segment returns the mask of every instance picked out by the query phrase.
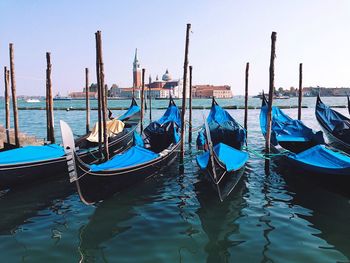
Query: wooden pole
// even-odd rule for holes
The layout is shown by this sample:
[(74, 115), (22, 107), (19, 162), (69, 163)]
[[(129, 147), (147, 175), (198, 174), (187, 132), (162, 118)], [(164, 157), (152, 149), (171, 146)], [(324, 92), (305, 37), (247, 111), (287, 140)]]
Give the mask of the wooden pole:
[(148, 91), (149, 105), (149, 114), (150, 122), (152, 122), (152, 112), (151, 97), (151, 81), (152, 83), (151, 74), (149, 77), (149, 87), (148, 89), (149, 93)]
[(141, 133), (143, 132), (143, 128), (144, 112), (144, 96), (145, 80), (145, 70), (146, 69), (142, 68), (142, 80), (141, 97), (141, 120), (140, 129)]
[(192, 66), (189, 66), (189, 136), (188, 141), (190, 145), (192, 141), (192, 68), (193, 70)]
[(89, 69), (87, 68), (85, 68), (85, 85), (86, 103), (86, 134), (88, 134), (90, 130), (90, 108), (89, 91)]
[(248, 112), (248, 88), (249, 72), (249, 62), (246, 63), (245, 76), (245, 105), (244, 122), (244, 127), (247, 134), (247, 130)]
[(276, 36), (276, 32), (272, 32), (271, 37), (271, 54), (270, 58), (269, 77), (269, 99), (268, 103), (267, 122), (266, 139), (266, 143), (265, 147), (266, 149), (266, 153), (269, 154), (270, 152), (271, 129), (272, 120), (271, 119), (271, 115), (273, 99), (274, 85), (274, 63), (276, 55), (275, 50)]
[(186, 36), (185, 47), (184, 67), (183, 80), (183, 87), (182, 102), (181, 121), (181, 126), (182, 124), (181, 131), (181, 146), (180, 151), (181, 153), (180, 162), (183, 163), (184, 157), (184, 141), (185, 127), (185, 123), (186, 103), (186, 96), (187, 76), (188, 60), (189, 40), (189, 36), (191, 25), (192, 24), (187, 24)]
[(101, 92), (100, 77), (100, 73), (99, 54), (99, 49), (98, 32), (95, 33), (96, 47), (96, 77), (97, 83), (98, 103), (98, 141), (99, 151), (102, 157), (102, 125), (101, 106)]
[(9, 71), (5, 65), (4, 69), (5, 95), (4, 93), (5, 99), (5, 118), (6, 116), (5, 125), (6, 131), (7, 143), (10, 144), (10, 105), (9, 86)]
[(302, 63), (300, 63), (299, 66), (299, 88), (298, 105), (298, 120), (301, 120), (301, 114), (302, 98)]
[(50, 143), (55, 143), (54, 128), (54, 123), (53, 106), (52, 87), (51, 73), (52, 69), (51, 58), (50, 52), (46, 52), (47, 67), (46, 74), (46, 83), (47, 97), (46, 97), (48, 108), (48, 112), (47, 110), (48, 116), (48, 125), (47, 123), (48, 129), (48, 141), (50, 141)]
[(109, 160), (109, 155), (108, 138), (106, 120), (107, 122), (107, 114), (106, 95), (107, 97), (104, 81), (104, 66), (102, 52), (102, 42), (101, 31), (97, 31), (98, 35), (98, 42), (99, 42), (98, 46), (98, 50), (100, 77), (100, 81), (101, 97), (101, 101), (103, 128), (103, 140), (104, 144), (105, 160)]
[(19, 136), (19, 131), (18, 112), (17, 102), (16, 91), (15, 70), (14, 61), (14, 52), (13, 43), (11, 43), (9, 44), (10, 64), (10, 77), (11, 81), (12, 101), (13, 106), (14, 122), (14, 127), (15, 139), (15, 143), (16, 147), (20, 147)]

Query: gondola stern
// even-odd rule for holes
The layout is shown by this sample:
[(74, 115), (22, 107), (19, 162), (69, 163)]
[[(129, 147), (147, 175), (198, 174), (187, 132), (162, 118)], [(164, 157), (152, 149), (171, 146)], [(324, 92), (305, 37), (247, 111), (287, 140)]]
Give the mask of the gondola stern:
[(67, 123), (62, 120), (60, 120), (60, 126), (62, 139), (64, 147), (64, 150), (66, 154), (66, 158), (69, 176), (70, 181), (71, 183), (77, 180), (78, 180), (76, 164), (76, 163), (75, 143), (73, 133), (70, 127)]

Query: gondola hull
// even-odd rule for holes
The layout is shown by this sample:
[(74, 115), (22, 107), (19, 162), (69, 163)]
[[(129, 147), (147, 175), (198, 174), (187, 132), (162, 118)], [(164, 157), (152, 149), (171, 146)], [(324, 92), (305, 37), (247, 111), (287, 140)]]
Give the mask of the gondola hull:
[(82, 201), (87, 204), (92, 204), (105, 199), (132, 186), (137, 183), (146, 179), (158, 173), (175, 161), (176, 159), (181, 142), (178, 142), (168, 153), (146, 163), (133, 167), (128, 167), (124, 169), (96, 172), (90, 172), (88, 167), (79, 161), (77, 163), (77, 175), (79, 179), (75, 182), (76, 184), (79, 195)]
[[(0, 189), (6, 189), (15, 186), (35, 182), (46, 180), (50, 180), (64, 176), (67, 174), (67, 163), (66, 158), (64, 155), (63, 157), (40, 161), (35, 162), (5, 165), (0, 165)], [(109, 151), (115, 154), (119, 153), (132, 146), (133, 135), (138, 125), (136, 125), (128, 129), (123, 135), (111, 140), (109, 147)], [(79, 157), (86, 163), (92, 163), (97, 161), (100, 156), (97, 148), (93, 148), (93, 150), (78, 153)]]
[(206, 180), (210, 182), (213, 188), (217, 193), (221, 201), (223, 201), (234, 189), (241, 179), (245, 169), (245, 165), (240, 168), (240, 169), (233, 171), (228, 172), (222, 163), (214, 157), (215, 167), (215, 175), (219, 179), (215, 180), (211, 163), (209, 163), (207, 168), (201, 170), (202, 174), (206, 177)]

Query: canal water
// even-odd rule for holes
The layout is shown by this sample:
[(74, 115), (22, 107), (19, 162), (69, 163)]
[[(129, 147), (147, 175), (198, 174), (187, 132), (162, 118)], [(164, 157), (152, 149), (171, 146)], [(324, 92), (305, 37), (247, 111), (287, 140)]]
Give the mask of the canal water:
[[(80, 200), (73, 185), (68, 184), (68, 177), (61, 180), (41, 182), (14, 190), (0, 192), (0, 244), (1, 262), (278, 262), (350, 262), (350, 186), (338, 183), (331, 177), (326, 181), (296, 171), (282, 163), (272, 162), (270, 175), (264, 172), (265, 161), (259, 156), (265, 146), (259, 125), (259, 109), (249, 110), (248, 133), (248, 146), (252, 152), (241, 182), (224, 202), (220, 202), (212, 188), (206, 184), (195, 163), (196, 148), (194, 144), (186, 146), (185, 173), (180, 173), (176, 162), (161, 173), (94, 206), (86, 206)], [(19, 114), (21, 131), (45, 138), (45, 111), (20, 110)], [(58, 120), (62, 119), (69, 123), (76, 134), (83, 134), (85, 127), (85, 111), (55, 111), (55, 126), (56, 136), (60, 140)], [(314, 115), (315, 98), (305, 98), (303, 104), (309, 107), (303, 110), (302, 118), (305, 124), (315, 129), (320, 129)], [(193, 110), (194, 126), (201, 125), (203, 113), (207, 114), (210, 110)], [(84, 101), (55, 102), (55, 106), (66, 107), (83, 107)], [(217, 100), (222, 105), (243, 105), (244, 100), (241, 96), (230, 100)], [(324, 98), (325, 102), (332, 105), (346, 105), (346, 98)], [(243, 110), (228, 110), (238, 122), (243, 123)], [(290, 106), (297, 105), (297, 99), (275, 101), (279, 105)], [(109, 101), (110, 106), (128, 106), (130, 101)], [(210, 106), (210, 100), (194, 100), (193, 104), (197, 106)], [(165, 107), (168, 101), (152, 101), (154, 107)], [(26, 107), (44, 105), (44, 103), (27, 103), (23, 101), (19, 104)], [(293, 117), (297, 117), (297, 109), (285, 109), (286, 113)], [(0, 101), (0, 124), (4, 119), (3, 101)], [(153, 119), (160, 117), (164, 110), (153, 110)], [(251, 106), (260, 106), (260, 99), (250, 99)], [(339, 108), (339, 112), (348, 115), (346, 108)], [(96, 120), (96, 112), (92, 112), (92, 121)], [(123, 111), (114, 111), (115, 116)]]

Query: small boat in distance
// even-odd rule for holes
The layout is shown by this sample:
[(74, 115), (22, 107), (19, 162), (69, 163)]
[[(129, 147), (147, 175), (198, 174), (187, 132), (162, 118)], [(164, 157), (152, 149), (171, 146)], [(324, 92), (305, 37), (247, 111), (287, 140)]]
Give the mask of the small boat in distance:
[(246, 144), (246, 130), (235, 121), (226, 110), (220, 107), (213, 97), (210, 113), (205, 121), (205, 125), (198, 135), (197, 140), (197, 147), (200, 149), (204, 149), (204, 153), (198, 155), (196, 159), (198, 165), (201, 170), (213, 184), (214, 188), (218, 193), (220, 200), (222, 201), (228, 196), (238, 183), (244, 171), (246, 162), (248, 161), (249, 155), (240, 149)]
[(25, 100), (27, 103), (38, 103), (41, 101), (38, 99), (33, 98), (29, 98)]
[(68, 101), (72, 100), (72, 98), (68, 96), (61, 96), (60, 93), (57, 93), (53, 99), (55, 101)]
[(318, 94), (315, 110), (316, 118), (325, 133), (329, 139), (330, 143), (334, 146), (350, 153), (350, 119), (338, 112), (332, 109), (327, 105), (322, 102)]

